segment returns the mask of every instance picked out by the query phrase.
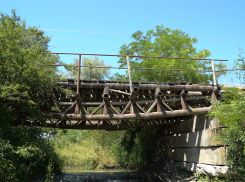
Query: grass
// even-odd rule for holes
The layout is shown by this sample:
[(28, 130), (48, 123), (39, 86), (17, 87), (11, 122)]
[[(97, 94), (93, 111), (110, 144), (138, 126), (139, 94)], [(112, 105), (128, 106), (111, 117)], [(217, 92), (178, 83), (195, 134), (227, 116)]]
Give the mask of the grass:
[[(71, 167), (78, 167), (86, 169), (102, 169), (107, 166), (116, 165), (117, 163), (116, 151), (117, 145), (116, 138), (114, 138), (121, 133), (119, 132), (96, 131), (66, 130), (66, 132), (61, 130), (53, 139), (56, 153), (62, 158), (64, 162), (64, 166)], [(115, 134), (116, 136), (111, 136)]]

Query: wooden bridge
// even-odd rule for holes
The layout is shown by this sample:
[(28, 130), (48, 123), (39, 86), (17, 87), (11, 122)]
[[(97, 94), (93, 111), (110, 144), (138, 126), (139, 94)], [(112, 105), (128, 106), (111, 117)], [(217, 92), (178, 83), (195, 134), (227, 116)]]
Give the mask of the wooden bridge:
[[(217, 84), (215, 76), (214, 60), (208, 59), (212, 62), (213, 84), (195, 84), (184, 82), (173, 82), (169, 83), (161, 82), (138, 82), (132, 81), (130, 63), (129, 58), (134, 56), (125, 55), (128, 65), (129, 82), (123, 82), (100, 80), (80, 80), (81, 55), (92, 55), (90, 54), (79, 54), (78, 76), (78, 80), (69, 79), (56, 84), (65, 88), (69, 88), (78, 94), (74, 98), (69, 98), (63, 93), (55, 92), (56, 99), (51, 99), (47, 98), (45, 107), (40, 110), (47, 119), (46, 123), (41, 122), (35, 123), (35, 125), (57, 128), (72, 129), (86, 129), (123, 130), (141, 127), (165, 125), (184, 120), (189, 117), (200, 114), (205, 114), (209, 112), (211, 108), (211, 100), (217, 100), (219, 96), (220, 88)], [(31, 121), (25, 121), (21, 124), (28, 125), (33, 124)], [(192, 59), (190, 58), (167, 58), (170, 59)], [(123, 55), (101, 55), (104, 56), (125, 56)], [(206, 59), (194, 59), (197, 60), (208, 60)]]

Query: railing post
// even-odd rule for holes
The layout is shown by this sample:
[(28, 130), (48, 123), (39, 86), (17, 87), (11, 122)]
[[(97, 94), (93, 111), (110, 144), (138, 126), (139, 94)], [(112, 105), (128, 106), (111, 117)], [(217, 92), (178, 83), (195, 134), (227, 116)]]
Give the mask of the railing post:
[(214, 60), (212, 59), (211, 61), (213, 74), (213, 81), (214, 87), (217, 87), (217, 83), (216, 78), (215, 69)]
[(77, 85), (77, 94), (79, 94), (80, 84), (80, 75), (81, 61), (81, 55), (79, 55), (78, 68), (78, 72)]
[(212, 65), (213, 77), (213, 81), (214, 89), (211, 96), (211, 100), (214, 102), (216, 102), (218, 99), (218, 94), (220, 90), (220, 86), (219, 88), (217, 82), (216, 78), (215, 69), (214, 60), (212, 59), (211, 61)]
[(129, 56), (126, 56), (128, 69), (129, 81), (130, 87), (130, 91), (131, 95), (133, 92), (133, 88), (132, 79), (131, 72), (130, 61)]

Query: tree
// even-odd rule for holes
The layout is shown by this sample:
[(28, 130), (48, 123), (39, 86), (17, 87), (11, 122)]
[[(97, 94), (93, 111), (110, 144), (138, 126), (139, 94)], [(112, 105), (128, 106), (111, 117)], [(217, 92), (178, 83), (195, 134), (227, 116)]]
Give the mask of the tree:
[(48, 52), (48, 43), (50, 38), (45, 36), (44, 32), (35, 27), (26, 27), (26, 23), (19, 18), (13, 9), (11, 16), (0, 13), (0, 117), (0, 181), (13, 181), (16, 179), (23, 181), (27, 181), (31, 174), (39, 173), (45, 173), (46, 167), (51, 160), (53, 161), (55, 170), (60, 170), (57, 156), (54, 152), (53, 147), (49, 142), (42, 137), (42, 129), (36, 127), (12, 126), (9, 124), (20, 123), (25, 120), (31, 120), (33, 121), (45, 119), (41, 116), (40, 108), (44, 106), (46, 97), (52, 98), (56, 82), (60, 79), (57, 68), (53, 67), (41, 66), (47, 64), (47, 65), (59, 63), (58, 56), (47, 54), (43, 54), (43, 52)]
[[(109, 68), (98, 68), (86, 67), (82, 67), (81, 70), (80, 78), (83, 79), (97, 80), (108, 79), (110, 75), (110, 73)], [(98, 56), (93, 59), (88, 58), (84, 57), (81, 64), (83, 66), (93, 66), (108, 67), (111, 65), (106, 65), (104, 61), (105, 60), (99, 60)], [(78, 59), (75, 58), (73, 63), (72, 66), (66, 65), (66, 67), (69, 72), (69, 74), (72, 78), (77, 79), (78, 69), (78, 67), (74, 67), (78, 65)]]
[(15, 120), (27, 118), (34, 120), (40, 117), (39, 109), (43, 102), (45, 97), (49, 97), (52, 96), (55, 84), (60, 78), (57, 68), (49, 66), (41, 66), (46, 64), (50, 65), (59, 63), (58, 57), (50, 54), (43, 54), (43, 52), (48, 52), (48, 43), (51, 38), (44, 36), (44, 32), (36, 27), (26, 27), (26, 23), (19, 18), (13, 10), (11, 17), (7, 15), (1, 14), (0, 23), (0, 77), (1, 75), (0, 84), (0, 102), (1, 104), (0, 109), (5, 113), (5, 117), (9, 116), (11, 121)]
[[(228, 87), (221, 89), (225, 91), (223, 95), (221, 100), (214, 103), (213, 102), (214, 106), (210, 115), (218, 118), (226, 129), (222, 131), (220, 136), (218, 139), (223, 141), (228, 147), (227, 164), (229, 167), (230, 174), (235, 178), (235, 181), (245, 181), (245, 99), (244, 90), (234, 87), (232, 88)], [(244, 73), (244, 59), (242, 56), (242, 50), (239, 46), (239, 59), (235, 60), (235, 69), (239, 69), (236, 74), (239, 79), (245, 80)]]
[[(205, 49), (197, 52), (193, 44), (197, 43), (198, 40), (196, 38), (192, 38), (187, 34), (180, 30), (172, 30), (169, 28), (164, 28), (162, 24), (161, 26), (156, 26), (156, 30), (148, 30), (146, 34), (140, 31), (135, 32), (131, 37), (135, 40), (130, 43), (121, 46), (120, 55), (130, 55), (153, 56), (175, 57), (196, 58), (205, 58), (211, 55), (210, 51)], [(156, 82), (171, 81), (188, 81), (196, 83), (200, 82), (205, 83), (212, 81), (212, 76), (210, 73), (209, 75), (202, 72), (186, 72), (182, 71), (178, 72), (174, 71), (163, 71), (141, 70), (132, 70), (132, 76), (135, 81), (152, 81)], [(146, 58), (131, 58), (131, 67), (150, 68), (174, 69), (201, 70), (211, 70), (211, 66), (210, 61), (187, 60)], [(118, 62), (122, 68), (127, 65), (126, 59), (123, 56)], [(224, 64), (215, 65), (220, 68), (224, 68)]]
[(245, 57), (244, 59), (243, 54), (244, 53), (242, 48), (240, 47), (238, 48), (239, 54), (239, 59), (236, 59), (234, 62), (234, 69), (241, 69), (237, 71), (236, 70), (236, 74), (239, 79), (244, 81), (245, 79), (245, 59), (244, 61)]

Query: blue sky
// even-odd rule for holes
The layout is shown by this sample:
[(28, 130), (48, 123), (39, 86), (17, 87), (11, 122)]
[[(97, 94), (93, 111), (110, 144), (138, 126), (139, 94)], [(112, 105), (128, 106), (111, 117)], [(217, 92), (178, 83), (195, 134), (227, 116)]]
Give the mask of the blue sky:
[[(244, 0), (172, 0), (153, 0), (149, 1), (143, 0), (102, 0), (85, 1), (83, 0), (48, 0), (37, 1), (29, 0), (0, 0), (0, 12), (10, 14), (11, 9), (16, 9), (18, 14), (26, 21), (28, 26), (37, 26), (45, 31), (47, 36), (51, 36), (50, 49), (54, 52), (87, 53), (112, 54), (118, 54), (121, 44), (132, 42), (131, 34), (139, 30), (145, 32), (150, 29), (154, 29), (156, 25), (163, 25), (172, 29), (180, 29), (193, 37), (197, 37), (199, 41), (195, 46), (199, 50), (206, 49), (210, 50), (212, 54), (209, 58), (220, 59), (228, 59), (230, 66), (238, 56), (238, 47), (245, 49), (245, 12), (244, 10), (245, 4)], [(117, 62), (118, 58), (100, 57), (100, 59), (104, 59), (106, 63), (114, 66), (118, 66)], [(61, 59), (68, 63), (72, 63), (74, 56), (62, 56)]]

